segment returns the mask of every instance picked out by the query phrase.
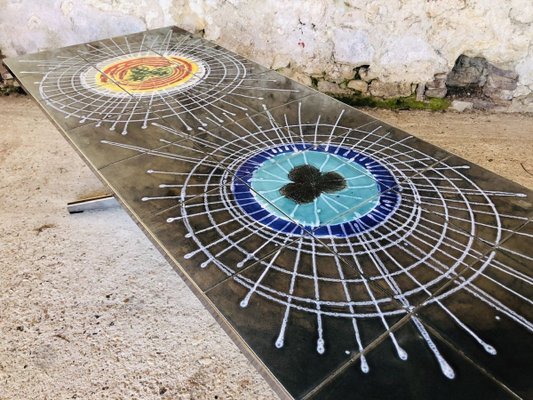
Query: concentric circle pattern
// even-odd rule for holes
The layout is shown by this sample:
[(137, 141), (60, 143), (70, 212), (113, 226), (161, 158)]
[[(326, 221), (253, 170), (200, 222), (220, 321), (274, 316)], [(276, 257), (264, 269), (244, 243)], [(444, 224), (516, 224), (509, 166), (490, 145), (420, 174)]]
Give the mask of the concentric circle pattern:
[[(518, 232), (532, 220), (524, 193), (496, 190), (484, 171), (471, 171), (469, 164), (363, 114), (321, 96), (293, 86), (276, 87), (275, 75), (260, 69), (261, 80), (251, 76), (244, 60), (206, 41), (171, 32), (139, 37), (137, 42), (111, 40), (64, 59), (45, 73), (38, 90), (46, 105), (66, 119), (128, 133), (128, 127), (150, 128), (148, 138), (137, 132), (126, 139), (96, 140), (100, 157), (112, 154), (113, 161), (100, 171), (159, 244), (166, 249), (186, 277), (207, 296), (218, 291), (221, 307), (235, 319), (255, 318), (253, 328), (268, 328), (268, 343), (278, 349), (290, 347), (300, 356), (309, 343), (322, 355), (329, 347), (359, 362), (362, 373), (370, 370), (366, 346), (386, 340), (400, 361), (410, 358), (396, 334), (406, 320), (434, 357), (445, 377), (452, 379), (457, 375), (425, 325), (421, 313), (429, 309), (485, 353), (494, 356), (499, 350), (483, 335), (496, 316), (525, 331), (533, 331), (529, 316), (532, 279), (517, 267), (533, 259), (505, 246), (507, 235), (531, 239), (532, 234)], [(494, 318), (478, 327), (465, 310), (473, 302)], [(140, 157), (119, 158), (107, 145), (140, 153)], [(331, 345), (338, 333), (350, 341), (342, 351)], [(296, 341), (285, 340), (293, 329), (300, 334)], [(86, 129), (90, 141), (101, 131)], [(257, 306), (266, 315), (252, 315)], [(77, 142), (83, 148), (85, 137)]]
[(144, 37), (140, 42), (101, 43), (99, 47), (90, 46), (78, 55), (61, 60), (45, 74), (39, 85), (40, 95), (48, 105), (71, 119), (78, 119), (80, 123), (96, 122), (97, 126), (105, 124), (112, 130), (120, 130), (125, 135), (131, 125), (140, 124), (145, 130), (151, 122), (167, 119), (174, 121), (190, 132), (196, 126), (208, 126), (209, 119), (220, 120), (217, 115), (224, 106), (229, 114), (247, 109), (230, 97), (254, 99), (254, 86), (242, 84), (249, 76), (246, 70), (246, 61), (207, 42), (182, 35), (169, 34), (149, 39)]
[[(235, 175), (234, 184), (237, 201), (241, 208), (255, 219), (261, 220), (265, 211), (279, 218), (271, 221), (270, 227), (274, 229), (282, 229), (287, 232), (293, 231), (298, 224), (320, 236), (355, 234), (361, 231), (361, 220), (366, 222), (365, 231), (384, 221), (397, 206), (399, 202), (399, 195), (388, 190), (394, 179), (388, 170), (370, 158), (352, 150), (336, 146), (320, 147), (310, 150), (311, 144), (299, 143), (289, 150), (282, 147), (272, 148), (254, 155), (249, 159), (244, 161)], [(324, 186), (335, 179), (343, 181), (341, 187), (314, 193), (313, 199), (302, 203), (285, 194), (283, 189), (292, 188), (304, 196), (315, 190), (316, 183), (307, 181), (302, 176), (303, 182), (294, 182), (290, 172), (302, 167), (312, 167), (317, 173), (318, 179), (322, 178)], [(249, 185), (242, 180), (253, 170)], [(250, 195), (254, 198), (255, 202), (249, 201)]]
[(191, 87), (202, 80), (206, 74), (206, 70), (200, 61), (196, 62), (178, 55), (170, 55), (165, 57), (157, 56), (149, 56), (140, 54), (114, 58), (98, 65), (97, 70), (90, 68), (81, 75), (82, 84), (88, 89), (114, 96), (142, 95), (146, 96), (155, 94), (162, 91), (168, 94)]
[[(495, 349), (444, 306), (444, 301), (459, 291), (469, 293), (528, 329), (533, 328), (531, 323), (473, 284), (495, 262), (493, 253), (484, 254), (478, 242), (499, 243), (502, 237), (502, 218), (493, 200), (502, 196), (522, 197), (521, 193), (494, 192), (483, 190), (469, 177), (467, 165), (449, 165), (411, 144), (412, 138), (403, 134), (396, 136), (379, 127), (342, 126), (340, 114), (335, 124), (322, 122), (318, 115), (315, 123), (292, 122), (286, 113), (277, 119), (265, 110), (270, 126), (261, 125), (259, 116), (251, 117), (228, 128), (223, 125), (217, 136), (206, 131), (174, 145), (175, 152), (151, 151), (151, 155), (193, 165), (190, 169), (172, 171), (171, 161), (167, 170), (149, 171), (169, 180), (158, 187), (173, 188), (175, 194), (143, 197), (144, 201), (180, 200), (180, 204), (166, 221), (185, 228), (185, 238), (195, 245), (183, 258), (193, 261), (209, 275), (210, 268), (217, 268), (245, 289), (246, 295), (235, 300), (244, 308), (261, 299), (280, 305), (283, 311), (275, 347), (283, 348), (292, 313), (302, 312), (316, 319), (316, 351), (323, 354), (327, 348), (323, 326), (328, 317), (351, 321), (357, 352), (364, 349), (363, 321), (372, 320), (388, 332), (392, 323), (422, 304), (426, 307), (433, 305), (445, 311), (450, 318), (489, 354), (496, 354)], [(444, 375), (452, 379), (456, 374), (416, 315), (410, 318), (434, 355)], [(389, 337), (399, 358), (405, 360), (409, 357), (391, 332)], [(362, 372), (368, 372), (369, 366), (363, 355), (360, 359)], [(476, 267), (468, 274), (463, 273), (473, 263)], [(507, 270), (505, 264), (497, 263), (498, 269)], [(109, 143), (115, 146), (135, 148), (117, 143)]]

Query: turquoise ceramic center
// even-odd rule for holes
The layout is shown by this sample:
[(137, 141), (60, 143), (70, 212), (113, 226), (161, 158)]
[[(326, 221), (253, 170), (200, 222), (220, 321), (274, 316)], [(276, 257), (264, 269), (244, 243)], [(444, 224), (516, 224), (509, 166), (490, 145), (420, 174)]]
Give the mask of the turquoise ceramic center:
[[(251, 188), (258, 194), (254, 194), (255, 200), (265, 209), (275, 216), (286, 220), (290, 218), (303, 225), (315, 227), (326, 224), (331, 225), (347, 222), (366, 215), (379, 204), (379, 186), (368, 171), (361, 165), (334, 154), (309, 150), (297, 153), (287, 153), (276, 155), (265, 161), (254, 171), (251, 180)], [(286, 189), (296, 186), (306, 200), (299, 203), (289, 196)], [(301, 171), (306, 169), (314, 172), (313, 179), (295, 181), (296, 171)], [(322, 191), (316, 189), (320, 183), (327, 189)], [(333, 185), (328, 185), (328, 179), (334, 179)], [(309, 193), (313, 195), (304, 196)]]

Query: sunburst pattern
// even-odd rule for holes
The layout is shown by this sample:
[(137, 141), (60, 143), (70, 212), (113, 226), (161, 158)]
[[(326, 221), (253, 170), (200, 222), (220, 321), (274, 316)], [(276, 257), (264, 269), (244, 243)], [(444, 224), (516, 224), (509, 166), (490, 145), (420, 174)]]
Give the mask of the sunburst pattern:
[(173, 119), (187, 130), (191, 131), (195, 125), (207, 126), (209, 118), (220, 121), (220, 112), (234, 114), (248, 110), (241, 100), (263, 100), (255, 92), (260, 89), (263, 93), (276, 92), (290, 92), (295, 90), (271, 87), (277, 80), (263, 76), (265, 70), (250, 72), (251, 63), (204, 40), (169, 31), (155, 35), (144, 34), (134, 40), (122, 39), (111, 39), (87, 45), (68, 58), (57, 57), (52, 60), (21, 59), (22, 64), (35, 65), (41, 69), (20, 71), (20, 74), (44, 75), (38, 84), (40, 97), (51, 107), (63, 114), (66, 118), (77, 119), (82, 124), (95, 121), (98, 126), (104, 124), (126, 135), (131, 124), (140, 124), (146, 129), (149, 122), (164, 119)]
[[(66, 50), (64, 55), (27, 57), (16, 62), (27, 69), (13, 72), (18, 76), (39, 77), (35, 94), (89, 161), (96, 153), (103, 168), (98, 171), (157, 243), (161, 245), (202, 298), (207, 298), (246, 341), (243, 326), (261, 328), (269, 347), (266, 351), (248, 343), (245, 349), (280, 359), (266, 364), (283, 385), (291, 382), (290, 395), (297, 392), (283, 363), (294, 357), (306, 357), (291, 335), (315, 348), (308, 354), (342, 361), (316, 374), (313, 388), (296, 393), (311, 398), (356, 363), (365, 375), (381, 366), (367, 355), (382, 342), (390, 343), (388, 359), (399, 359), (409, 369), (410, 355), (398, 332), (405, 323), (413, 329), (446, 378), (455, 379), (459, 372), (441, 347), (442, 341), (428, 325), (428, 311), (435, 313), (486, 357), (513, 357), (499, 352), (501, 343), (471, 317), (472, 311), (449, 304), (464, 295), (477, 304), (475, 312), (492, 313), (512, 324), (514, 331), (531, 333), (532, 277), (525, 265), (532, 263), (529, 246), (508, 246), (509, 240), (530, 241), (530, 192), (525, 189), (495, 190), (490, 180), (499, 179), (421, 141), (270, 72), (202, 39), (167, 29), (139, 35), (101, 41)], [(343, 339), (342, 357), (327, 331), (331, 325)], [(247, 313), (257, 303), (271, 311), (267, 316)], [(239, 315), (246, 315), (246, 324), (236, 327)], [(310, 321), (303, 329), (297, 322), (303, 319)]]
[[(469, 165), (450, 165), (410, 145), (413, 137), (406, 136), (401, 139), (380, 127), (368, 129), (363, 126), (342, 126), (342, 111), (334, 124), (322, 122), (318, 114), (315, 123), (291, 122), (285, 114), (279, 122), (266, 110), (269, 127), (260, 127), (259, 116), (247, 118), (246, 125), (256, 127), (253, 131), (242, 128), (242, 121), (231, 128), (220, 123), (218, 133), (203, 129), (203, 134), (191, 138), (172, 128), (156, 123), (159, 128), (185, 140), (176, 142), (162, 140), (169, 145), (166, 151), (154, 151), (107, 140), (103, 143), (191, 164), (187, 172), (174, 171), (170, 161), (168, 170), (148, 170), (149, 174), (167, 177), (167, 182), (158, 186), (164, 191), (171, 189), (179, 194), (142, 197), (146, 203), (176, 199), (180, 205), (167, 222), (184, 224), (188, 231), (185, 240), (193, 241), (198, 248), (182, 256), (187, 259), (198, 259), (198, 268), (214, 265), (248, 290), (244, 298), (235, 299), (244, 308), (257, 296), (284, 306), (275, 347), (283, 348), (291, 312), (306, 312), (316, 316), (316, 351), (321, 354), (328, 348), (323, 337), (323, 320), (327, 317), (343, 318), (353, 331), (355, 348), (362, 354), (365, 346), (360, 333), (366, 319), (372, 318), (381, 321), (383, 332), (391, 330), (390, 317), (410, 314), (412, 322), (448, 378), (454, 378), (455, 372), (443, 356), (417, 315), (419, 309), (434, 304), (443, 310), (459, 329), (463, 330), (489, 354), (495, 355), (498, 351), (475, 328), (469, 326), (443, 304), (443, 300), (459, 291), (466, 291), (530, 331), (533, 327), (532, 323), (475, 284), (478, 277), (485, 276), (487, 268), (494, 268), (531, 286), (531, 279), (494, 259), (494, 250), (508, 231), (504, 219), (519, 225), (527, 222), (527, 218), (501, 214), (492, 199), (509, 197), (522, 198), (524, 193), (482, 190), (468, 175)], [(279, 188), (288, 182), (289, 169), (283, 166), (318, 165), (321, 171), (336, 171), (347, 179), (353, 178), (352, 167), (361, 168), (355, 178), (366, 177), (363, 185), (354, 184), (354, 190), (364, 193), (369, 181), (379, 188), (377, 192), (358, 197), (354, 195), (345, 203), (343, 191), (322, 197), (323, 203), (313, 202), (301, 213), (312, 217), (309, 221), (295, 216), (302, 205), (285, 198)], [(271, 165), (271, 179), (279, 186), (254, 187), (256, 171)], [(400, 359), (407, 360), (408, 356), (391, 332), (389, 337)], [(240, 254), (240, 261), (232, 265), (224, 262), (222, 256), (229, 251)], [(519, 301), (532, 302), (524, 295), (504, 286)], [(365, 356), (359, 357), (362, 372), (370, 371)], [(199, 230), (194, 229), (199, 219), (208, 219), (208, 225)], [(267, 256), (259, 256), (266, 246), (274, 246)], [(252, 252), (250, 242), (264, 243)], [(247, 273), (250, 268), (260, 271), (252, 276)], [(212, 173), (199, 172), (208, 165)], [(485, 249), (479, 244), (480, 239), (490, 246)], [(176, 173), (185, 175), (176, 182)], [(524, 260), (530, 260), (528, 256), (516, 254)]]

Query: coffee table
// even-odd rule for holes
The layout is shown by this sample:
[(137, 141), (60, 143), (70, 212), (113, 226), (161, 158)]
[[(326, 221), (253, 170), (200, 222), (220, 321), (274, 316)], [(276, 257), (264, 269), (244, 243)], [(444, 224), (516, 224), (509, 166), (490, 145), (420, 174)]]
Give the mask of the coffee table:
[(514, 183), (186, 31), (170, 27), (4, 60), (5, 64), (88, 165), (105, 184), (234, 341), (282, 398), (315, 399), (366, 398), (453, 399), (533, 397), (532, 371), (533, 347), (532, 268), (533, 254), (532, 191)]

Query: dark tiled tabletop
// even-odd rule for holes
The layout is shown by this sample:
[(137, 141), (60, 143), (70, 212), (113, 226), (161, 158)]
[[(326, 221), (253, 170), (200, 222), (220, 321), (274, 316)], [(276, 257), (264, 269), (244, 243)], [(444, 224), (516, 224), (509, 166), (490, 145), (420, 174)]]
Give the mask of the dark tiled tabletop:
[(174, 27), (161, 29), (5, 60), (6, 64), (77, 151), (107, 185), (185, 281), (282, 397), (311, 399), (374, 398), (423, 399), (532, 398), (532, 284), (533, 236), (531, 191), (200, 38)]

